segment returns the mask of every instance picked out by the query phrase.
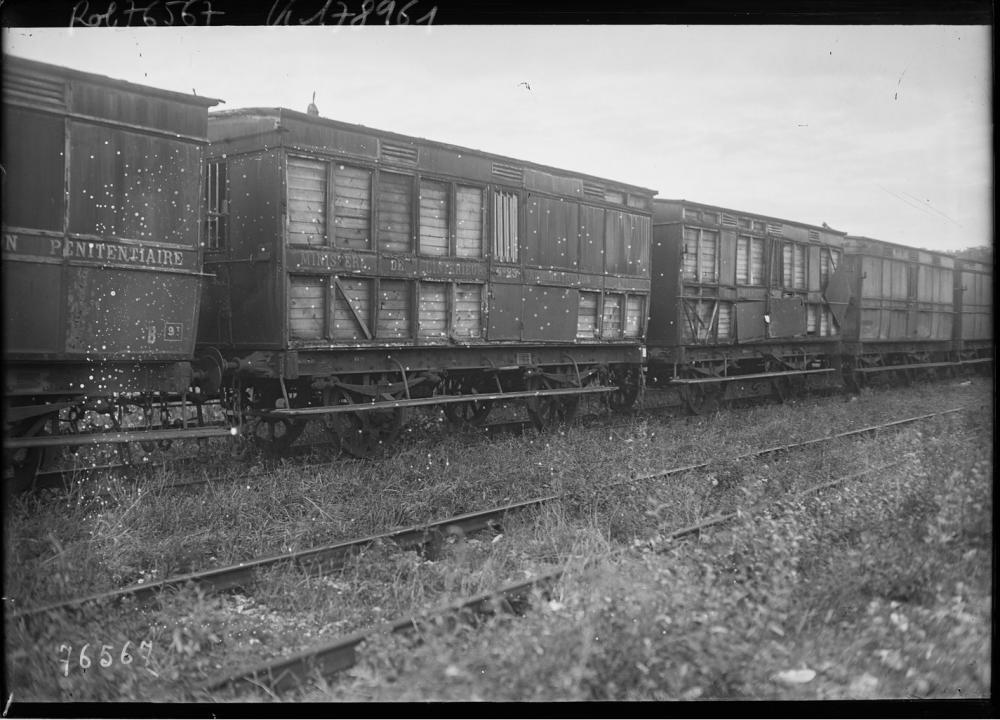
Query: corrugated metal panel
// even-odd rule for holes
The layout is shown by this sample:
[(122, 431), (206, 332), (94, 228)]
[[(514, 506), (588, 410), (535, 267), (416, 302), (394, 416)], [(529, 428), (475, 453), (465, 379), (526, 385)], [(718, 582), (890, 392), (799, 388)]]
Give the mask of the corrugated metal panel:
[(419, 209), (420, 223), (420, 252), (425, 255), (440, 256), (447, 255), (449, 250), (449, 216), (448, 197), (450, 193), (449, 184), (425, 180), (420, 181), (420, 205)]
[(371, 213), (371, 170), (344, 165), (336, 165), (334, 171), (335, 193), (335, 241), (338, 246), (354, 249), (371, 249), (370, 221)]
[(455, 306), (453, 327), (455, 336), (460, 339), (476, 339), (482, 337), (482, 299), (483, 285), (473, 284), (455, 284)]
[(479, 188), (459, 185), (456, 189), (456, 254), (460, 257), (483, 257), (483, 190)]
[(600, 292), (580, 291), (579, 298), (577, 321), (577, 331), (576, 338), (586, 340), (592, 340), (597, 336), (598, 324), (598, 312)]
[(371, 338), (371, 310), (372, 280), (357, 278), (338, 278), (337, 283), (337, 291), (334, 295), (334, 330), (333, 335), (335, 339), (359, 341)]
[(447, 296), (449, 285), (445, 283), (439, 283), (421, 282), (420, 287), (418, 309), (418, 337), (424, 340), (447, 340)]
[(327, 245), (326, 226), (327, 184), (327, 163), (289, 155), (287, 170), (288, 216), (288, 243), (315, 246)]
[(382, 172), (379, 176), (378, 197), (378, 205), (377, 209), (379, 246), (382, 251), (402, 253), (411, 252), (411, 218), (412, 196), (412, 177), (398, 174)]
[(323, 337), (325, 324), (325, 279), (320, 277), (290, 276), (289, 283), (288, 324), (290, 337), (294, 339), (319, 339)]

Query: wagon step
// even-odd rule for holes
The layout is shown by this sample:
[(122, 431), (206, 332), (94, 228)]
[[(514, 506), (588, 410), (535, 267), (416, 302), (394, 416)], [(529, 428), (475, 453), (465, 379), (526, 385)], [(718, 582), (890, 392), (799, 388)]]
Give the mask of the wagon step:
[(836, 372), (834, 368), (822, 368), (824, 369), (784, 371), (727, 376), (711, 377), (687, 379), (683, 378), (672, 378), (669, 384), (680, 384), (684, 385), (752, 380), (757, 379), (780, 377), (795, 375), (819, 374)]
[(576, 387), (497, 393), (484, 393), (453, 396), (434, 396), (423, 398), (367, 403), (346, 404), (333, 406), (288, 409), (284, 408), (257, 413), (261, 418), (305, 418), (337, 413), (369, 411), (458, 403), (496, 401), (539, 397), (544, 396), (576, 395), (609, 393), (617, 391), (618, 387), (596, 386), (581, 388)]
[(905, 370), (940, 367), (950, 367), (956, 363), (950, 362), (936, 362), (934, 363), (920, 363), (882, 366), (864, 367), (856, 367), (852, 371), (864, 373)]
[(54, 447), (128, 443), (135, 442), (154, 442), (162, 440), (169, 440), (173, 441), (200, 438), (228, 436), (238, 434), (238, 429), (225, 426), (212, 426), (183, 429), (176, 429), (120, 431), (101, 433), (46, 435), (18, 438), (3, 438), (3, 449)]

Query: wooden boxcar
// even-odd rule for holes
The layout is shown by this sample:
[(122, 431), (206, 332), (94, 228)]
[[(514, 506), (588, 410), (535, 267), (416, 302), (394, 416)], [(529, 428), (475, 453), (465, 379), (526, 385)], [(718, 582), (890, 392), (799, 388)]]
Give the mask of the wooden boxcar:
[(958, 260), (947, 254), (919, 249), (861, 236), (848, 236), (845, 243), (846, 263), (851, 272), (853, 301), (845, 318), (844, 351), (850, 358), (855, 372), (864, 375), (888, 371), (946, 368), (956, 362), (982, 360), (991, 356), (992, 331), (991, 324), (992, 291), (990, 270), (985, 264), (966, 260)]
[(955, 351), (958, 362), (990, 361), (993, 353), (992, 312), (992, 267), (985, 263), (973, 260), (956, 258), (954, 263), (955, 294), (954, 299), (956, 310), (954, 326)]
[(844, 232), (690, 201), (657, 199), (654, 204), (651, 317), (647, 338), (651, 383), (678, 386), (692, 410), (705, 411), (716, 407), (721, 399), (775, 393), (780, 394), (799, 384), (825, 384), (835, 378), (841, 325), (849, 297), (849, 285), (842, 264)]
[(848, 236), (845, 241), (846, 263), (851, 272), (853, 301), (845, 318), (844, 333), (844, 351), (853, 361), (855, 371), (866, 374), (903, 366), (928, 366), (933, 363), (948, 364), (952, 360), (955, 310), (954, 259), (947, 255), (860, 236)]
[(207, 109), (218, 100), (156, 89), (62, 67), (6, 56), (3, 69), (3, 246), (5, 446), (11, 436), (36, 434), (55, 408), (140, 392), (180, 393), (190, 385), (201, 279), (201, 192), (202, 152), (207, 140)]
[[(270, 434), (310, 415), (294, 409), (405, 399), (413, 405), (420, 396), (573, 388), (616, 373), (638, 375), (647, 313), (652, 190), (441, 143), (358, 126), (288, 110), (254, 108), (213, 113), (209, 125), (207, 270), (218, 277), (205, 296), (199, 342), (212, 347), (253, 386), (252, 409), (269, 412)], [(366, 447), (354, 446), (348, 450), (366, 455)]]

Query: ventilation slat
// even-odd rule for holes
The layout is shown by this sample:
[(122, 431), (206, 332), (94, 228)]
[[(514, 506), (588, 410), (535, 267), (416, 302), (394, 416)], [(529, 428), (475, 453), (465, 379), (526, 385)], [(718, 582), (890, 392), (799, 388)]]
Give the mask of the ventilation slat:
[(515, 166), (497, 162), (492, 162), (492, 174), (497, 177), (506, 180), (521, 184), (523, 181), (523, 169)]
[(412, 165), (416, 165), (418, 160), (418, 148), (414, 146), (393, 145), (393, 144), (382, 142), (380, 145), (380, 158), (386, 160), (402, 164)]

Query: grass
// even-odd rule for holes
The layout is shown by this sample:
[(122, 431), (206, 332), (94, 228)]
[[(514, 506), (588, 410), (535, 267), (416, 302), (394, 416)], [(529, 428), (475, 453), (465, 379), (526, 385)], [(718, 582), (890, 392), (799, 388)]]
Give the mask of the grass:
[[(155, 475), (143, 485), (109, 482), (107, 495), (98, 498), (80, 490), (19, 499), (7, 523), (7, 594), (21, 606), (177, 572), (363, 535), (553, 491), (564, 493), (563, 503), (513, 520), (502, 537), (470, 538), (443, 546), (431, 559), (378, 547), (339, 575), (316, 579), (287, 568), (271, 571), (251, 595), (201, 598), (190, 588), (169, 593), (161, 607), (151, 610), (92, 608), (81, 618), (54, 615), (36, 627), (7, 626), (11, 686), (36, 699), (198, 699), (195, 681), (260, 657), (264, 646), (274, 653), (293, 650), (401, 614), (415, 613), (567, 562), (582, 569), (615, 547), (653, 548), (664, 531), (862, 466), (875, 459), (869, 445), (845, 441), (824, 450), (735, 465), (723, 459), (753, 448), (812, 437), (831, 431), (970, 402), (983, 395), (985, 384), (930, 386), (920, 393), (864, 392), (856, 399), (808, 400), (674, 422), (640, 420), (619, 428), (583, 428), (485, 443), (464, 437), (446, 438), (434, 446), (406, 447), (379, 465), (340, 460), (323, 469), (284, 466), (250, 483), (234, 478), (180, 492), (161, 489), (171, 478)], [(60, 680), (52, 674), (60, 644), (109, 643), (119, 648), (128, 640), (154, 643), (154, 675), (116, 666), (85, 678), (78, 673)], [(611, 563), (596, 582), (587, 569), (577, 581), (582, 596), (611, 577), (656, 577), (657, 569)], [(611, 481), (715, 457), (713, 467), (662, 481)], [(943, 419), (921, 430), (930, 438), (941, 438), (965, 420)], [(815, 608), (803, 631), (826, 613)], [(925, 441), (922, 454), (938, 446)], [(811, 567), (831, 570), (817, 559)], [(940, 453), (956, 451), (946, 443)]]
[(873, 462), (906, 456), (905, 467), (747, 515), (734, 525), (664, 552), (649, 550), (611, 558), (598, 556), (583, 570), (570, 574), (552, 598), (536, 598), (533, 609), (520, 619), (496, 618), (473, 634), (430, 633), (415, 648), (396, 638), (378, 638), (367, 646), (362, 664), (340, 684), (305, 696), (312, 700), (657, 700), (732, 699), (985, 698), (990, 695), (990, 570), (986, 560), (991, 547), (991, 458), (988, 430), (962, 435), (964, 421), (941, 424), (928, 433), (910, 429), (894, 440), (867, 441), (861, 451)]

